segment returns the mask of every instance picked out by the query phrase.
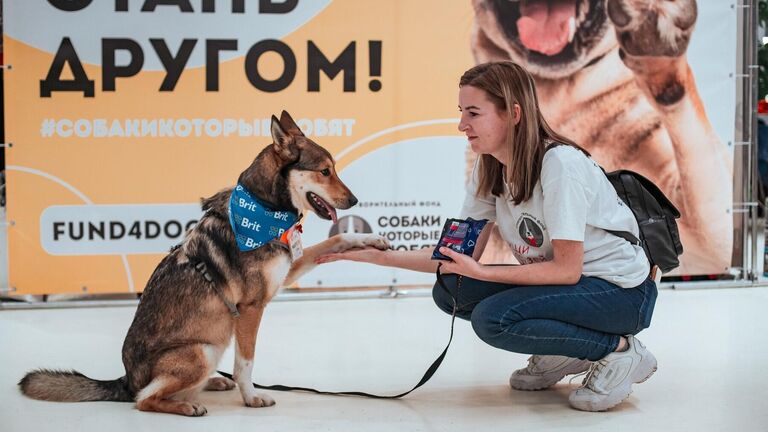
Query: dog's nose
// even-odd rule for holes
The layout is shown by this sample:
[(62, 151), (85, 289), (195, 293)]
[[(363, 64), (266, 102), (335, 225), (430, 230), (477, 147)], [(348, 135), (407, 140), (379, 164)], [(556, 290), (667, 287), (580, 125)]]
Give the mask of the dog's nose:
[(348, 206), (351, 207), (352, 207), (358, 203), (358, 199), (353, 195), (352, 194), (348, 200)]

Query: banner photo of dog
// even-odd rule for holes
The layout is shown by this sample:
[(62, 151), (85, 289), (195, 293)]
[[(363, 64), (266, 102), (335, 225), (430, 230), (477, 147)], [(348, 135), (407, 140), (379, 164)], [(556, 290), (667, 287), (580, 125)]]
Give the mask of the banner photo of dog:
[[(505, 59), (517, 61), (535, 74), (544, 113), (556, 129), (581, 143), (606, 170), (628, 167), (656, 182), (684, 213), (680, 223), (685, 250), (679, 274), (719, 274), (730, 268), (732, 249), (732, 147), (735, 117), (736, 13), (725, 2), (568, 0), (484, 1), (479, 0), (367, 1), (347, 0), (231, 2), (89, 1), (39, 0), (4, 4), (4, 57), (12, 67), (5, 74), (7, 157), (8, 277), (14, 294), (142, 292), (155, 267), (202, 217), (201, 200), (237, 185), (238, 176), (273, 139), (271, 115), (289, 111), (302, 135), (328, 150), (337, 173), (359, 202), (333, 216), (330, 221), (306, 211), (301, 238), (305, 248), (342, 232), (381, 235), (397, 250), (434, 246), (445, 218), (456, 217), (462, 203), (467, 170), (474, 159), (457, 127), (456, 93), (459, 75), (478, 62)], [(339, 262), (311, 270), (290, 286), (300, 288), (432, 284), (431, 275)], [(497, 237), (483, 258), (487, 263), (512, 261), (511, 253)]]
[[(736, 15), (730, 2), (684, 0), (665, 2), (650, 0), (538, 0), (516, 1), (474, 0), (474, 29), (470, 44), (475, 61), (513, 60), (526, 68), (536, 77), (538, 94), (544, 115), (555, 129), (582, 145), (605, 170), (630, 169), (654, 181), (682, 213), (679, 223), (684, 252), (680, 267), (671, 274), (722, 274), (730, 267), (733, 248), (733, 215), (732, 210), (736, 43)], [(512, 255), (506, 244), (496, 235), (491, 246), (496, 261)], [(518, 247), (526, 247), (522, 238)]]

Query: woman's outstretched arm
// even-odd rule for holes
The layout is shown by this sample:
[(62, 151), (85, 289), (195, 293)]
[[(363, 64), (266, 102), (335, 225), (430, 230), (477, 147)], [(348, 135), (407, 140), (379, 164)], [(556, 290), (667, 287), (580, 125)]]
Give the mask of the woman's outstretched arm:
[(410, 251), (386, 250), (381, 250), (373, 248), (347, 250), (344, 252), (327, 254), (319, 257), (314, 261), (318, 264), (342, 260), (362, 262), (423, 272), (434, 273), (439, 262), (431, 259), (432, 252), (433, 248), (426, 248)]

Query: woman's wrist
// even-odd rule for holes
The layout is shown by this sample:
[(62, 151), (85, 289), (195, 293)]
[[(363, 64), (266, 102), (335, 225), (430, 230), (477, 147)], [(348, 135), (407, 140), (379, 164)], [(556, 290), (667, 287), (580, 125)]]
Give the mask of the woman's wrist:
[(476, 279), (486, 281), (491, 281), (492, 277), (491, 271), (492, 267), (481, 264), (478, 264), (478, 273), (475, 277)]
[(393, 264), (388, 260), (388, 255), (389, 249), (383, 250), (375, 249), (371, 258), (371, 263), (373, 264), (385, 266)]

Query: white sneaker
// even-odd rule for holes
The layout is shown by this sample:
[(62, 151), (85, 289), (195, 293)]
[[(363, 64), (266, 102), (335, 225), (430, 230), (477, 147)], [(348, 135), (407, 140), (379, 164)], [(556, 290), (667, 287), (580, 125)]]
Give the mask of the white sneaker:
[(627, 350), (622, 352), (614, 352), (599, 361), (594, 362), (581, 387), (570, 393), (569, 400), (572, 407), (584, 411), (604, 411), (617, 405), (626, 399), (632, 392), (631, 384), (644, 382), (657, 370), (657, 359), (647, 350), (643, 344), (632, 335), (625, 336), (629, 345)]
[(514, 371), (510, 377), (510, 385), (513, 389), (520, 390), (541, 390), (550, 387), (567, 375), (581, 373), (587, 371), (591, 365), (591, 361), (562, 356), (548, 355), (534, 355), (529, 358), (527, 367)]

